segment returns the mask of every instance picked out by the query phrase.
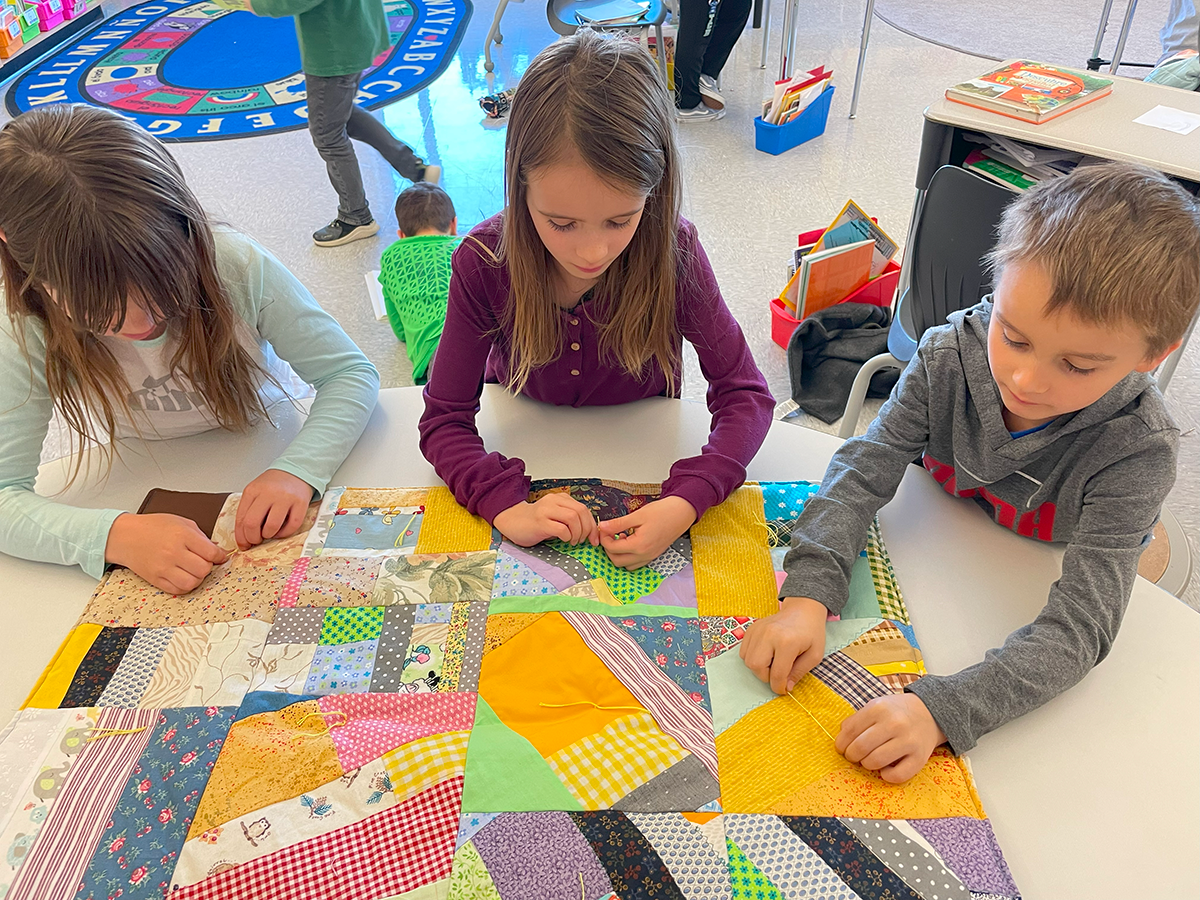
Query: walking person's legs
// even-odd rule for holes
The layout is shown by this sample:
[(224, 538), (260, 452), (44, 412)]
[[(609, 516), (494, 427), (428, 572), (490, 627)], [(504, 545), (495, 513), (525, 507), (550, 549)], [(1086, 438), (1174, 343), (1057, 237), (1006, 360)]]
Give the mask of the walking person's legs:
[(436, 169), (436, 167), (427, 167), (423, 160), (418, 157), (408, 145), (399, 140), (377, 119), (369, 112), (353, 104), (346, 127), (346, 132), (351, 139), (368, 144), (381, 154), (385, 159), (399, 174), (413, 182), (426, 180), (437, 181), (436, 177), (426, 179), (427, 169)]
[(339, 198), (337, 219), (313, 234), (314, 241), (320, 246), (337, 246), (378, 233), (378, 226), (374, 221), (369, 208), (356, 155), (347, 130), (357, 92), (359, 74), (328, 77), (306, 75), (308, 126), (315, 147), (326, 164), (328, 176)]
[(714, 82), (719, 76), (745, 26), (751, 11), (753, 0), (720, 0), (714, 27), (702, 60), (701, 74)]
[(677, 118), (681, 121), (715, 120), (723, 115), (723, 103), (718, 107), (711, 109), (703, 103), (700, 80), (702, 63), (715, 25), (718, 4), (717, 0), (678, 0), (678, 27), (675, 50), (674, 76), (676, 84)]

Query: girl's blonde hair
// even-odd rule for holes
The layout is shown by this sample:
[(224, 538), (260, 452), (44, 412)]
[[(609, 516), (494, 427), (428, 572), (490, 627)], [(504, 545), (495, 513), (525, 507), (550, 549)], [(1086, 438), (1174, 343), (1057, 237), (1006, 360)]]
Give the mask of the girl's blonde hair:
[[(82, 449), (108, 444), (105, 454), (111, 467), (119, 411), (137, 426), (130, 407), (131, 388), (120, 365), (98, 336), (123, 324), (129, 299), (136, 296), (156, 321), (164, 324), (175, 349), (169, 367), (202, 395), (218, 424), (233, 431), (246, 428), (267, 414), (256, 387), (263, 372), (236, 337), (240, 321), (217, 271), (213, 234), (203, 211), (174, 159), (154, 137), (114, 112), (83, 105), (53, 105), (25, 113), (0, 129), (0, 230), (0, 261), (8, 311), (16, 338), (24, 353), (26, 319), (41, 320), (46, 344), (45, 375), (51, 397)], [(78, 454), (72, 479), (78, 475), (84, 454)]]
[(520, 392), (533, 370), (554, 360), (562, 349), (561, 319), (555, 298), (554, 261), (537, 234), (527, 203), (527, 185), (532, 172), (577, 157), (608, 184), (647, 196), (642, 218), (627, 248), (599, 278), (588, 306), (599, 326), (601, 354), (619, 363), (631, 375), (649, 377), (649, 363), (662, 371), (673, 393), (679, 348), (676, 320), (676, 266), (680, 193), (680, 163), (674, 128), (674, 107), (652, 58), (634, 42), (600, 35), (585, 29), (546, 48), (533, 60), (521, 80), (513, 100), (506, 140), (506, 203), (499, 258), (508, 268), (511, 286), (505, 324), (511, 331), (509, 389)]

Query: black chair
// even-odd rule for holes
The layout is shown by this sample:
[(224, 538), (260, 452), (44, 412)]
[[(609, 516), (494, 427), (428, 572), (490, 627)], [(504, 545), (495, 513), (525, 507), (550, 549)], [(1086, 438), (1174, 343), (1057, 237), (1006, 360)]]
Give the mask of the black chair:
[(886, 367), (903, 368), (914, 354), (925, 329), (945, 323), (948, 314), (975, 305), (991, 288), (982, 259), (995, 244), (997, 228), (1004, 208), (1016, 195), (1014, 191), (961, 168), (947, 165), (937, 169), (932, 178), (910, 242), (908, 287), (895, 303), (894, 318), (888, 334), (888, 351), (865, 362), (855, 379), (838, 434), (844, 439), (853, 435), (872, 374)]

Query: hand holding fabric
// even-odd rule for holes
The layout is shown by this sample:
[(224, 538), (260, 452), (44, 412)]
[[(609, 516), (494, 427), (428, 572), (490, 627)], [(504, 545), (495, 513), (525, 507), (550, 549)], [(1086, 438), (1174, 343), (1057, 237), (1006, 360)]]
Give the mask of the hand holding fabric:
[(586, 540), (593, 546), (599, 545), (600, 539), (597, 523), (588, 508), (565, 493), (555, 492), (545, 495), (533, 503), (522, 502), (502, 511), (494, 517), (493, 524), (507, 539), (520, 546), (532, 546), (550, 538), (558, 538), (574, 546)]
[(313, 488), (295, 475), (276, 469), (269, 469), (244, 488), (236, 516), (234, 535), (239, 548), (244, 550), (270, 539), (288, 537), (296, 533), (302, 525), (309, 504), (312, 500)]
[(690, 528), (697, 518), (694, 507), (684, 498), (671, 495), (646, 504), (628, 515), (602, 522), (599, 527), (600, 542), (615, 565), (631, 570), (644, 566), (659, 556)]
[(790, 693), (799, 679), (809, 672), (824, 656), (825, 628), (828, 612), (825, 606), (812, 598), (790, 597), (782, 599), (779, 613), (755, 621), (750, 625), (739, 649), (739, 654), (747, 666), (764, 682), (769, 682), (772, 690), (779, 694)]
[(843, 721), (834, 746), (849, 761), (878, 772), (882, 779), (891, 783), (903, 783), (919, 772), (937, 747), (948, 740), (919, 696), (906, 692), (877, 698)]
[(207, 537), (194, 522), (186, 518), (169, 514), (150, 514), (140, 515), (125, 513), (115, 519), (109, 531), (105, 551), (105, 561), (126, 567), (159, 589), (175, 595), (186, 593), (196, 588), (215, 565), (226, 561), (228, 555)]

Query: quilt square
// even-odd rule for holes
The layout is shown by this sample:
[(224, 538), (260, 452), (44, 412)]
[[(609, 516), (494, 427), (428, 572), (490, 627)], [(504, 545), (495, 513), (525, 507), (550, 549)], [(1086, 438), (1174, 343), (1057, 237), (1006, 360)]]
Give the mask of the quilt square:
[(343, 644), (352, 642), (376, 640), (380, 635), (385, 611), (384, 607), (358, 607), (349, 609), (337, 608), (329, 608), (324, 615), (318, 643), (324, 645)]
[(312, 695), (364, 692), (369, 688), (378, 648), (378, 640), (365, 640), (338, 644), (334, 646), (320, 645), (316, 647), (311, 666), (304, 687), (304, 693)]
[(444, 882), (451, 872), (467, 743), (474, 715), (475, 695), (462, 693), (420, 696), (375, 694), (303, 699), (271, 694), (248, 694), (220, 754), (170, 879), (171, 896), (184, 899), (250, 897), (272, 900), (294, 897), (297, 878), (303, 881), (308, 896), (394, 896)]
[[(528, 598), (492, 601), (479, 678), (479, 705), (469, 753), (464, 798), (464, 812), (602, 809), (617, 808), (633, 811), (678, 811), (670, 807), (695, 809), (718, 799), (711, 713), (697, 618), (673, 615), (673, 609), (638, 605), (639, 615), (622, 615), (630, 607), (616, 608), (600, 602), (561, 596), (540, 601)], [(542, 662), (549, 657), (557, 662), (550, 670)]]
[(451, 604), (461, 602), (486, 602), (492, 594), (493, 581), (497, 566), (497, 553), (491, 550), (472, 552), (395, 556), (384, 559), (372, 595), (372, 604), (383, 606), (401, 604)]

